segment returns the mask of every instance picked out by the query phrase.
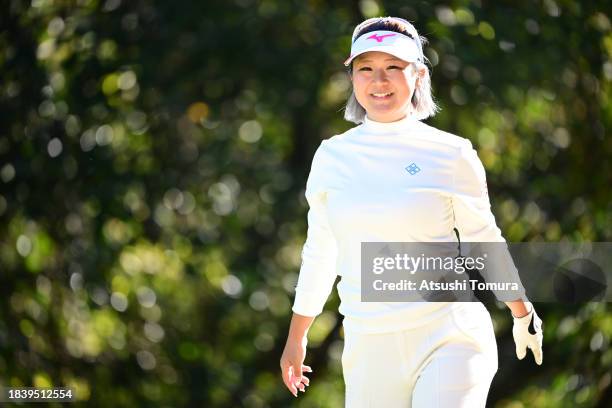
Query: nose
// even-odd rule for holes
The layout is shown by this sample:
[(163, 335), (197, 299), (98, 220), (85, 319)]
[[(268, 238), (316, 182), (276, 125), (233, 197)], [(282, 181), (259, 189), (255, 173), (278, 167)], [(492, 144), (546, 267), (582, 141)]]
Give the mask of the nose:
[(385, 71), (385, 69), (375, 69), (373, 74), (373, 78), (375, 82), (379, 82), (377, 81), (383, 82), (388, 80), (387, 74)]

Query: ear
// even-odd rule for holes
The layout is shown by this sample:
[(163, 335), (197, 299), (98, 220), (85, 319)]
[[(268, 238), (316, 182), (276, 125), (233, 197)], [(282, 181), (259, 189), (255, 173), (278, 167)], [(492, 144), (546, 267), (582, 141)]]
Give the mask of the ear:
[(420, 83), (420, 82), (425, 76), (427, 72), (427, 68), (423, 66), (420, 66), (416, 71), (416, 77), (415, 86), (418, 87)]
[(422, 65), (418, 68), (417, 72), (418, 78), (417, 80), (424, 78), (427, 72), (427, 67), (426, 67)]

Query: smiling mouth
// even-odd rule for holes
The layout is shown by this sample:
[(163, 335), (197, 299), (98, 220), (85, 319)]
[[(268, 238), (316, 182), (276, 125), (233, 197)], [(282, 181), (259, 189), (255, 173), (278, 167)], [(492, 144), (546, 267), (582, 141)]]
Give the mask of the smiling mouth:
[(385, 93), (375, 93), (369, 94), (376, 99), (378, 99), (382, 100), (390, 98), (393, 94), (392, 92), (389, 92)]

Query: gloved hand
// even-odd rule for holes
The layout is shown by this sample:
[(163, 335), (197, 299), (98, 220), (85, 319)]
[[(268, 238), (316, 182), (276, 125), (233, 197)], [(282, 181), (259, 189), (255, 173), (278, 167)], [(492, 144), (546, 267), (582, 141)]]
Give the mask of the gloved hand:
[(532, 350), (535, 360), (538, 365), (541, 365), (543, 357), (542, 346), (543, 335), (542, 328), (542, 321), (537, 315), (533, 306), (530, 302), (526, 302), (526, 306), (531, 308), (531, 310), (526, 316), (518, 318), (513, 316), (513, 327), (512, 332), (516, 347), (516, 352), (518, 359), (522, 360), (525, 356), (528, 348)]

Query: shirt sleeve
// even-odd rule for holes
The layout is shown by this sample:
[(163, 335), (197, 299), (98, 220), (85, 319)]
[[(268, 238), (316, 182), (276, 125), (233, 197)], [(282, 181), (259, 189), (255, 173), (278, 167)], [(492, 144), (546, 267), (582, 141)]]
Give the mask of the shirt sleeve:
[(485, 170), (469, 139), (465, 141), (460, 150), (454, 171), (452, 202), (455, 226), (459, 232), (463, 256), (467, 253), (478, 254), (487, 253), (484, 270), (479, 271), (487, 282), (517, 283), (519, 289), (512, 291), (492, 291), (500, 301), (508, 301), (520, 299), (526, 300), (524, 288), (507, 246), (506, 241), (496, 223), (491, 207), (487, 189), (486, 176)]
[(307, 238), (302, 251), (302, 262), (296, 288), (295, 298), (292, 310), (298, 314), (306, 316), (316, 316), (321, 313), (334, 284), (336, 277), (337, 244), (329, 224), (327, 212), (327, 190), (324, 182), (331, 176), (330, 163), (324, 140), (315, 153), (307, 183), (305, 195), (309, 205)]

